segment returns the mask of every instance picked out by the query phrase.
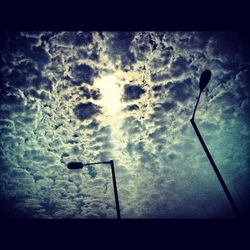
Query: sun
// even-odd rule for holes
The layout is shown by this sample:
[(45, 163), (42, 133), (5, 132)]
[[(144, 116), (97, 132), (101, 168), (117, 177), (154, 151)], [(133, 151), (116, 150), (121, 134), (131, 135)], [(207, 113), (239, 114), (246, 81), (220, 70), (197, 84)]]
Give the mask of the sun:
[(95, 81), (94, 86), (100, 89), (100, 94), (101, 92), (102, 97), (99, 102), (105, 108), (108, 115), (114, 116), (116, 114), (121, 110), (121, 100), (120, 102), (121, 96), (121, 91), (118, 84), (119, 80), (118, 78), (113, 75), (108, 75), (98, 79)]

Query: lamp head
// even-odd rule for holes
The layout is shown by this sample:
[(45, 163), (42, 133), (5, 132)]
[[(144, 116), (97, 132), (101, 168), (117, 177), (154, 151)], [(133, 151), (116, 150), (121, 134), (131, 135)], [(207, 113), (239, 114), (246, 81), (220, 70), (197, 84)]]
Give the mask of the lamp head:
[(207, 85), (211, 77), (211, 71), (209, 70), (205, 70), (205, 72), (204, 70), (202, 74), (201, 74), (199, 86), (201, 91), (203, 91)]
[(70, 162), (69, 164), (68, 162), (67, 168), (70, 169), (79, 169), (83, 168), (83, 163), (81, 162)]

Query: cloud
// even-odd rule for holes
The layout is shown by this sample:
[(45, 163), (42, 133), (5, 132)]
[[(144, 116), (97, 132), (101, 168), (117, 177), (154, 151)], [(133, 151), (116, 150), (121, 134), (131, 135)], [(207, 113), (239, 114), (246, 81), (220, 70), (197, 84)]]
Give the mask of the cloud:
[(187, 71), (188, 67), (188, 61), (183, 57), (181, 56), (176, 59), (176, 60), (172, 62), (171, 68), (171, 72), (172, 76), (177, 77), (181, 76), (181, 75)]
[(145, 91), (141, 86), (131, 85), (128, 84), (124, 86), (124, 100), (127, 101), (138, 99), (142, 96), (141, 95), (145, 93)]
[(172, 100), (177, 100), (181, 102), (185, 102), (190, 96), (191, 98), (191, 89), (192, 83), (191, 79), (185, 79), (184, 81), (180, 82), (179, 81), (175, 82), (170, 85), (169, 90), (170, 96), (174, 99)]
[(89, 65), (83, 64), (79, 64), (81, 65), (73, 65), (71, 68), (71, 73), (74, 80), (73, 79), (73, 84), (78, 85), (79, 85), (83, 82), (91, 85), (93, 84), (94, 70)]
[(95, 178), (97, 174), (97, 173), (94, 167), (93, 166), (89, 166), (88, 169), (88, 174), (92, 177), (90, 178)]
[(169, 102), (167, 101), (163, 103), (162, 106), (165, 112), (166, 111), (167, 112), (176, 107), (176, 104), (173, 102)]
[(90, 102), (86, 102), (88, 103), (81, 103), (77, 105), (74, 109), (74, 112), (78, 119), (82, 120), (89, 119), (93, 116), (99, 113), (100, 113), (100, 108), (96, 105)]
[(134, 104), (127, 107), (128, 112), (129, 111), (138, 110), (139, 109), (138, 105)]
[(169, 64), (172, 58), (173, 54), (173, 47), (170, 46), (170, 47), (162, 49), (161, 53), (155, 58), (152, 59), (151, 66), (154, 68), (160, 68), (165, 66)]
[(135, 62), (133, 53), (130, 50), (130, 46), (132, 41), (134, 37), (132, 32), (115, 32), (113, 33), (109, 33), (109, 55), (110, 55), (112, 59), (116, 59), (119, 55), (121, 62), (121, 67), (124, 68), (127, 66), (129, 66)]
[(152, 73), (151, 78), (152, 81), (155, 82), (161, 82), (165, 80), (170, 79), (170, 77), (168, 73), (160, 73), (156, 72), (158, 73)]
[[(214, 56), (215, 55), (216, 57), (220, 56), (224, 59), (226, 60), (226, 62), (233, 58), (237, 52), (239, 48), (239, 38), (236, 32), (221, 32), (212, 37), (215, 39), (212, 39), (214, 44), (213, 45), (211, 50)], [(227, 58), (223, 58), (226, 54), (227, 56)]]

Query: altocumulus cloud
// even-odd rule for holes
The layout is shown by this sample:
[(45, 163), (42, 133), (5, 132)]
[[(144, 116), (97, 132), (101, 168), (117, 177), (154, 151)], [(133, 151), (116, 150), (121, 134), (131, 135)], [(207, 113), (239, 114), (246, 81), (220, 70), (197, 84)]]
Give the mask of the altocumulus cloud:
[[(115, 206), (110, 168), (105, 165), (90, 166), (81, 170), (69, 171), (65, 165), (71, 161), (93, 162), (113, 159), (115, 163), (122, 218), (205, 218), (232, 217), (233, 213), (189, 122), (198, 92), (198, 83), (200, 75), (205, 69), (210, 69), (212, 73), (211, 81), (203, 93), (197, 113), (197, 124), (231, 192), (243, 214), (249, 215), (250, 140), (249, 99), (250, 64), (249, 39), (247, 34), (227, 32), (80, 32), (3, 32), (0, 48), (1, 79), (0, 98), (1, 111), (0, 116), (0, 190), (1, 216), (23, 218), (116, 218)], [(100, 81), (107, 76), (112, 76), (118, 89), (120, 110), (111, 115), (102, 101), (105, 100), (103, 89), (95, 85), (96, 81)], [(105, 88), (109, 87), (109, 82), (103, 82)], [(112, 88), (108, 92), (112, 98)]]

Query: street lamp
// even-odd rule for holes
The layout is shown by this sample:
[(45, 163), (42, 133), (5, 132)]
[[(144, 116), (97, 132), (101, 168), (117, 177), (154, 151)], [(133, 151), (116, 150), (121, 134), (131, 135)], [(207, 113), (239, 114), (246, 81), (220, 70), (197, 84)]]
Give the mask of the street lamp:
[(121, 219), (120, 213), (120, 209), (118, 195), (116, 181), (114, 165), (113, 159), (109, 161), (99, 162), (83, 164), (82, 162), (72, 162), (68, 163), (67, 168), (72, 170), (73, 169), (80, 169), (84, 167), (85, 166), (91, 165), (104, 164), (110, 164), (111, 168), (112, 177), (114, 190), (115, 201), (116, 205), (117, 217), (119, 219)]
[(218, 178), (223, 189), (232, 207), (236, 217), (239, 218), (240, 216), (240, 214), (235, 202), (234, 201), (222, 177), (210, 153), (198, 129), (196, 125), (194, 120), (195, 114), (198, 104), (202, 91), (204, 90), (208, 83), (211, 77), (211, 72), (210, 70), (206, 70), (201, 74), (199, 86), (200, 90), (199, 94), (195, 107), (191, 120), (190, 120), (193, 127), (205, 152), (216, 174), (217, 178)]

